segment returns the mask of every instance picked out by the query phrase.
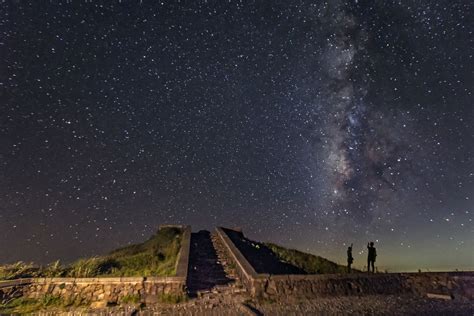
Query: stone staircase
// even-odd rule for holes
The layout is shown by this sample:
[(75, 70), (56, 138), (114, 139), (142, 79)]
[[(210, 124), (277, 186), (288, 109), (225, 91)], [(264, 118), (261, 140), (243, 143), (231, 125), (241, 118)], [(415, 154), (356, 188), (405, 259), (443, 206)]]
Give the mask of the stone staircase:
[(249, 298), (245, 289), (242, 285), (233, 265), (229, 258), (225, 248), (218, 236), (207, 231), (202, 231), (191, 234), (190, 260), (188, 279), (188, 290), (191, 298), (198, 298), (189, 303), (194, 304), (194, 308), (200, 310), (210, 311), (221, 308), (220, 315), (226, 310), (230, 312), (230, 315), (254, 315), (243, 302)]
[(219, 293), (228, 293), (232, 294), (241, 293), (246, 293), (246, 290), (241, 283), (239, 277), (236, 272), (234, 263), (232, 262), (224, 245), (219, 237), (216, 233), (211, 233), (211, 239), (214, 248), (216, 252), (219, 264), (223, 267), (226, 277), (232, 281), (224, 286), (215, 286), (215, 291)]
[(244, 293), (245, 291), (241, 285), (239, 280), (227, 257), (224, 246), (220, 242), (217, 235), (212, 234), (206, 230), (191, 234), (190, 259), (188, 281), (188, 290), (191, 297), (201, 297), (208, 296), (210, 299), (217, 296), (221, 297), (238, 293)]

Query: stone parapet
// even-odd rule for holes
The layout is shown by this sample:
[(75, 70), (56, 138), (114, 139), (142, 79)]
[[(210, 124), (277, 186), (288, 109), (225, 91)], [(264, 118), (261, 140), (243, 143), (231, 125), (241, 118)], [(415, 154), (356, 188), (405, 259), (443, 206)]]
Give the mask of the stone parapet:
[(190, 248), (191, 230), (191, 226), (182, 226), (183, 233), (180, 251), (177, 258), (176, 267), (176, 277), (181, 277), (186, 279), (188, 275), (189, 258)]
[(234, 262), (236, 266), (236, 271), (242, 283), (246, 288), (252, 296), (260, 296), (260, 294), (263, 290), (263, 287), (266, 283), (262, 281), (266, 279), (271, 275), (267, 274), (258, 274), (249, 262), (241, 252), (235, 245), (227, 235), (222, 227), (217, 227), (216, 232), (222, 242), (229, 253), (231, 258)]
[(15, 286), (21, 286), (30, 284), (32, 281), (32, 279), (30, 278), (23, 278), (21, 279), (20, 279), (0, 281), (0, 289)]

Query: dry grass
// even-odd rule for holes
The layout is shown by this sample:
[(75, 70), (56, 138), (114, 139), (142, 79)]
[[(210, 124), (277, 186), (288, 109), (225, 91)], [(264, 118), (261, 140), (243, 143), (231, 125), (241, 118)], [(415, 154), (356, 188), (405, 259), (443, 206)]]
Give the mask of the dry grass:
[(67, 266), (63, 266), (57, 261), (45, 267), (38, 266), (31, 263), (18, 262), (14, 264), (0, 266), (0, 280), (7, 280), (19, 278), (42, 277), (87, 277), (138, 276), (171, 276), (175, 274), (175, 267), (178, 253), (181, 245), (182, 231), (177, 228), (169, 227), (160, 230), (148, 240), (142, 243), (128, 246), (113, 251), (107, 255), (89, 258), (80, 259)]

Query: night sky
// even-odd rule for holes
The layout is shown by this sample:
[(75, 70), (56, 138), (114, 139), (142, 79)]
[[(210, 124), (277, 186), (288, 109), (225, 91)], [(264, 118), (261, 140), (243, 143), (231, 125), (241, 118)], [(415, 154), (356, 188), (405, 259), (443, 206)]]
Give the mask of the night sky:
[(193, 230), (212, 229), (217, 225), (242, 227), (249, 238), (275, 242), (344, 263), (347, 244), (354, 243), (355, 267), (365, 265), (367, 241), (376, 241), (379, 270), (474, 269), (474, 198), (473, 13), (471, 1), (446, 0), (432, 1), (287, 1), (106, 1), (15, 1), (0, 3), (0, 262), (29, 261), (44, 263), (59, 259), (67, 262), (80, 257), (104, 253), (116, 247), (146, 239), (163, 223), (192, 224)]

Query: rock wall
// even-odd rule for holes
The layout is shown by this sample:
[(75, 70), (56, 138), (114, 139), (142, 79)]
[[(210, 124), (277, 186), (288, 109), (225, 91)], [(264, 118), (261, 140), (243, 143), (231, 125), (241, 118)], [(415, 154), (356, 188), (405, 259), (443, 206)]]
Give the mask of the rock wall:
[(143, 278), (43, 278), (29, 279), (29, 284), (20, 284), (16, 285), (11, 282), (10, 286), (3, 286), (0, 290), (0, 297), (11, 298), (22, 296), (35, 299), (40, 299), (48, 295), (58, 298), (69, 305), (89, 305), (93, 304), (104, 306), (118, 304), (125, 302), (141, 303), (154, 302), (158, 301), (164, 295), (182, 296), (186, 295), (186, 282), (185, 278), (179, 277), (155, 277)]
[(428, 293), (442, 295), (458, 300), (474, 300), (474, 273), (470, 272), (458, 273), (453, 272), (451, 273), (446, 272), (444, 273), (409, 273), (399, 274), (395, 273), (368, 275), (364, 274), (342, 275), (297, 275), (271, 276), (267, 278), (257, 278), (256, 281), (262, 283), (259, 287), (261, 296), (277, 298), (292, 295), (311, 298), (313, 297), (334, 296), (357, 295), (392, 294), (405, 294), (409, 293), (422, 296), (426, 296)]
[(145, 278), (131, 278), (83, 279), (58, 279), (39, 279), (25, 289), (24, 293), (25, 297), (38, 298), (48, 294), (61, 297), (65, 301), (75, 302), (79, 301), (85, 304), (90, 304), (96, 302), (100, 302), (108, 304), (117, 304), (124, 300), (136, 300), (144, 302), (155, 296), (172, 293), (176, 295), (185, 295), (185, 284), (184, 280), (174, 280), (171, 278), (156, 278), (152, 281)]
[(370, 276), (362, 275), (344, 276), (334, 275), (330, 277), (315, 275), (279, 275), (260, 280), (263, 284), (263, 290), (262, 295), (268, 297), (278, 297), (292, 295), (309, 298), (327, 296), (356, 295), (381, 294), (398, 294), (410, 291), (405, 286), (401, 279), (393, 276)]
[(474, 272), (433, 272), (431, 273), (405, 273), (400, 275), (404, 280), (407, 286), (412, 292), (423, 296), (429, 293), (434, 294), (442, 294), (450, 296), (454, 299), (467, 300), (474, 301)]

